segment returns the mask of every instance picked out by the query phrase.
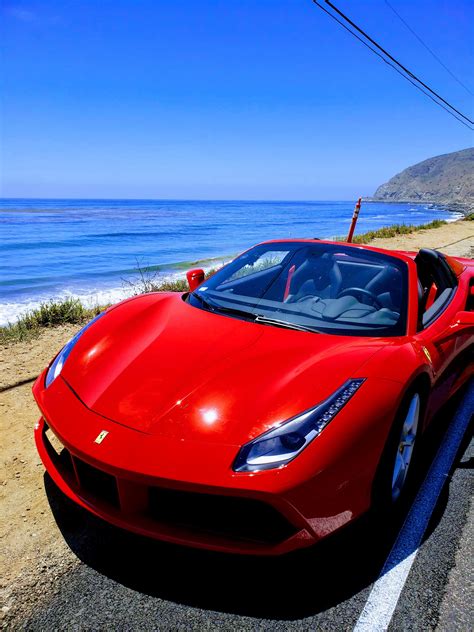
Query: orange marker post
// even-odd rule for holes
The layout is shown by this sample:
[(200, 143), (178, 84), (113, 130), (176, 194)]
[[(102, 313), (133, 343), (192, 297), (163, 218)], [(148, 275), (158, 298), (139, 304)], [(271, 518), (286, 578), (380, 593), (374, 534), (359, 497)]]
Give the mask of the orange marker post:
[(359, 214), (361, 206), (361, 198), (359, 198), (355, 206), (352, 218), (351, 224), (348, 235), (347, 240), (348, 243), (351, 243)]

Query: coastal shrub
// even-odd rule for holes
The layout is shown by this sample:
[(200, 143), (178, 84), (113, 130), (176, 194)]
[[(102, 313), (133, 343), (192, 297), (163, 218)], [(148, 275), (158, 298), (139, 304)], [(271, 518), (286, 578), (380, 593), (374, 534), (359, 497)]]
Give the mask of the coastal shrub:
[[(132, 296), (153, 292), (185, 292), (189, 290), (188, 284), (185, 276), (173, 279), (163, 279), (157, 270), (153, 268), (143, 267), (137, 264), (137, 273), (135, 277), (131, 279), (124, 279), (123, 282), (128, 291), (132, 291)], [(206, 279), (216, 272), (216, 267), (207, 271), (205, 274)]]
[[(189, 290), (186, 278), (179, 278), (177, 279), (158, 282), (155, 284), (151, 284), (150, 288), (147, 292), (184, 292)], [(137, 293), (143, 293), (142, 291)]]
[[(152, 287), (154, 288), (148, 291), (162, 292), (184, 292), (189, 291), (189, 288), (186, 277), (172, 280), (159, 281)], [(218, 270), (216, 269), (209, 269), (205, 274), (205, 279), (207, 279)]]
[(71, 298), (55, 301), (51, 300), (41, 304), (38, 308), (30, 311), (25, 314), (16, 322), (0, 328), (0, 344), (24, 340), (39, 333), (42, 328), (51, 327), (67, 324), (80, 324), (91, 319), (105, 308), (103, 307), (85, 308), (78, 298)]
[(78, 299), (69, 298), (59, 301), (49, 301), (41, 304), (39, 308), (25, 315), (24, 320), (27, 327), (32, 328), (39, 326), (48, 327), (66, 323), (77, 323), (83, 321), (85, 309), (82, 304)]

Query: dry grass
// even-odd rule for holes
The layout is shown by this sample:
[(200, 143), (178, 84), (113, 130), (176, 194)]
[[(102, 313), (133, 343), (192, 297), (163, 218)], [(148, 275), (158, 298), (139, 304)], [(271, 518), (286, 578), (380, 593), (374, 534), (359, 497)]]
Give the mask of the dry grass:
[(78, 324), (87, 322), (104, 309), (104, 306), (100, 307), (88, 308), (84, 307), (78, 299), (72, 298), (68, 298), (60, 301), (49, 301), (41, 304), (40, 307), (25, 314), (16, 322), (0, 328), (0, 344), (5, 344), (24, 340), (39, 334), (42, 329), (67, 324)]
[[(163, 280), (159, 273), (154, 269), (141, 266), (137, 263), (137, 273), (135, 277), (129, 280), (124, 280), (124, 285), (133, 296), (153, 292), (185, 292), (189, 290), (188, 284), (185, 276), (173, 279)], [(216, 269), (209, 269), (205, 275), (206, 279), (216, 272)]]
[[(401, 235), (409, 234), (421, 230), (428, 230), (441, 227), (447, 223), (445, 220), (434, 220), (428, 223), (419, 225), (401, 224), (397, 224), (360, 234), (353, 237), (353, 243), (362, 244), (367, 244), (378, 238), (392, 238)], [(346, 237), (337, 237), (334, 241), (346, 241)]]

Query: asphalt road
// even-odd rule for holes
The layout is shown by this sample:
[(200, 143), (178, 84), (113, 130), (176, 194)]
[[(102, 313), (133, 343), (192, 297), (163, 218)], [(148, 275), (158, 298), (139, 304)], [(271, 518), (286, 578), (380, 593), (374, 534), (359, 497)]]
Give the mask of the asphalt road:
[[(45, 475), (45, 487), (57, 524), (68, 544), (82, 563), (70, 573), (62, 576), (49, 595), (43, 595), (34, 614), (23, 625), (28, 630), (72, 629), (157, 630), (353, 630), (416, 495), (416, 485), (404, 508), (388, 521), (362, 520), (314, 549), (274, 559), (232, 556), (183, 548), (152, 541), (120, 531), (90, 516), (67, 500)], [(464, 439), (405, 583), (388, 630), (474, 630), (471, 609), (472, 596), (466, 582), (471, 569), (472, 542), (467, 521), (474, 477), (472, 471), (474, 444), (470, 440), (470, 428)], [(417, 481), (423, 480), (459, 404), (459, 397), (439, 414), (424, 448)]]

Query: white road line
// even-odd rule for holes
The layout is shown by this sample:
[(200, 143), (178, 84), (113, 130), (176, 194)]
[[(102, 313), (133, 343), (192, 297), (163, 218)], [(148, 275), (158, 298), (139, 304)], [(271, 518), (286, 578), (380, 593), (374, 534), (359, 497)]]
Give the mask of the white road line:
[(423, 483), (408, 514), (381, 572), (379, 577), (374, 584), (364, 607), (354, 628), (354, 632), (381, 632), (387, 630), (430, 519), (455, 458), (474, 411), (474, 384), (472, 380), (467, 391), (454, 417)]

